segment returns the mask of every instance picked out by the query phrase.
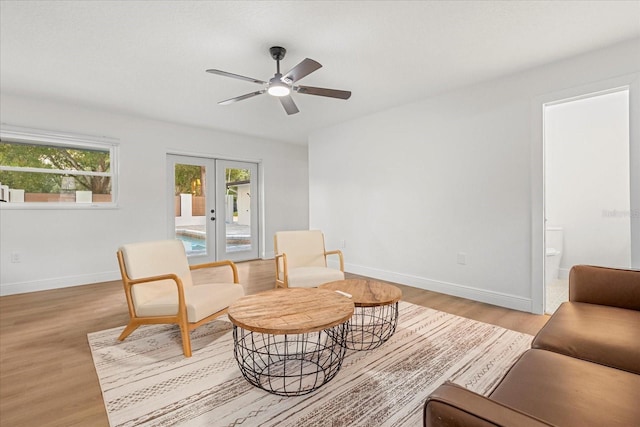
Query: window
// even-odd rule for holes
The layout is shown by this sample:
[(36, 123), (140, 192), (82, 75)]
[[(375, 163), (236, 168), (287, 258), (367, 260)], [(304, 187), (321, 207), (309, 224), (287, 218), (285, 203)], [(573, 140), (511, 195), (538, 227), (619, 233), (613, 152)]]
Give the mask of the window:
[(2, 207), (35, 207), (39, 206), (86, 207), (115, 206), (117, 185), (116, 143), (105, 138), (88, 137), (77, 135), (67, 135), (22, 129), (3, 127), (0, 132), (0, 198)]

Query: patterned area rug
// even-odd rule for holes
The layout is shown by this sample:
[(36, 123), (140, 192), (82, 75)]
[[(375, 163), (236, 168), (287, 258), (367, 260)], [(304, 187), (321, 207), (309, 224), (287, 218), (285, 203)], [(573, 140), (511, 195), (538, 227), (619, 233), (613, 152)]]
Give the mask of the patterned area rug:
[(232, 324), (224, 317), (192, 331), (193, 358), (183, 358), (178, 326), (168, 325), (142, 326), (123, 342), (116, 341), (122, 327), (94, 333), (88, 337), (106, 408), (111, 426), (344, 426), (414, 426), (422, 424), (422, 408), (427, 396), (444, 381), (449, 380), (482, 394), (488, 394), (519, 356), (530, 346), (532, 336), (400, 301), (400, 317), (396, 333), (382, 346), (371, 351), (348, 351), (341, 369), (333, 380), (314, 392), (300, 397), (284, 397), (273, 395), (252, 386), (241, 375), (233, 355)]

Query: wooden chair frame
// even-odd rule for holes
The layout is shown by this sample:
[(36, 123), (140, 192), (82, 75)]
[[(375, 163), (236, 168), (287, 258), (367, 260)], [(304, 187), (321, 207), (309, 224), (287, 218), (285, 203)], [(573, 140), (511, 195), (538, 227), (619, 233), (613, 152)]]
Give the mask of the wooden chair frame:
[[(275, 275), (276, 279), (276, 289), (280, 287), (284, 288), (288, 288), (288, 272), (286, 252), (281, 254), (276, 254), (275, 259), (276, 267), (276, 271)], [(327, 255), (338, 255), (340, 264), (340, 271), (344, 272), (344, 261), (342, 252), (339, 250), (334, 250), (330, 251), (324, 251), (325, 265), (327, 264)], [(283, 279), (281, 281), (280, 276), (281, 270), (280, 265), (280, 260), (282, 260)], [(277, 248), (277, 240), (274, 235), (274, 248)]]
[[(181, 279), (176, 274), (168, 274), (137, 279), (131, 279), (127, 273), (122, 251), (118, 250), (117, 255), (129, 312), (130, 320), (128, 324), (118, 338), (119, 341), (123, 341), (127, 337), (140, 326), (144, 324), (171, 324), (175, 323), (179, 325), (181, 332), (183, 350), (185, 357), (191, 357), (192, 353), (190, 337), (190, 332), (200, 326), (218, 317), (227, 313), (227, 308), (214, 313), (196, 322), (189, 322), (188, 320), (184, 292), (184, 286)], [(137, 316), (131, 291), (133, 286), (140, 284), (153, 282), (162, 280), (172, 280), (175, 282), (178, 294), (178, 311), (175, 315), (159, 316)], [(190, 270), (228, 266), (232, 269), (234, 283), (239, 285), (238, 273), (236, 265), (232, 261), (226, 260), (200, 264), (190, 266)]]

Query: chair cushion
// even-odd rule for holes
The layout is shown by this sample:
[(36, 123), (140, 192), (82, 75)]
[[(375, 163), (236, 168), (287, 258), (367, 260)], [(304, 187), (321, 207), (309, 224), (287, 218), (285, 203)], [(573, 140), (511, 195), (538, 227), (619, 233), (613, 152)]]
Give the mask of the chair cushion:
[(640, 374), (640, 311), (578, 302), (564, 302), (537, 335), (532, 343), (532, 347), (551, 351)]
[[(242, 286), (238, 284), (220, 283), (215, 283), (211, 284), (203, 284), (187, 287), (185, 289), (185, 297), (188, 321), (192, 323), (196, 322), (214, 313), (226, 308), (238, 299), (244, 296), (244, 291)], [(137, 316), (152, 316), (173, 315), (177, 314), (178, 308), (178, 299), (177, 292), (174, 288), (174, 292), (168, 292), (144, 303), (136, 306)]]
[(339, 280), (344, 280), (344, 273), (339, 270), (323, 267), (298, 267), (300, 268), (289, 269), (288, 280), (288, 287), (316, 287), (322, 284)]
[(302, 231), (283, 231), (275, 233), (275, 249), (278, 254), (286, 253), (287, 261), (288, 270), (295, 268), (306, 266), (326, 267), (324, 239), (323, 233), (318, 230), (304, 230)]
[(638, 392), (640, 388), (640, 376), (635, 374), (548, 351), (532, 349), (524, 353), (505, 376), (489, 398), (557, 426), (628, 426), (637, 425), (640, 418), (640, 405), (638, 405)]
[[(122, 252), (128, 276), (132, 279), (136, 279), (167, 274), (176, 274), (181, 280), (185, 288), (192, 286), (192, 278), (183, 244), (178, 240), (166, 240), (160, 241), (135, 243), (125, 245), (120, 248)], [(166, 280), (147, 284), (135, 285), (132, 289), (133, 303), (137, 306), (154, 299), (170, 291), (175, 291), (177, 287), (174, 280)]]

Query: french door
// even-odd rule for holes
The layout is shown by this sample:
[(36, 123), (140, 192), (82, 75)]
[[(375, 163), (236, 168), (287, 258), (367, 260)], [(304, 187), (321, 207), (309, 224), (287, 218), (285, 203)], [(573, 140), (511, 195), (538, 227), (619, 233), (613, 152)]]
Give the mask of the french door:
[(168, 231), (170, 238), (176, 238), (182, 241), (191, 264), (200, 263), (224, 259), (239, 261), (259, 258), (258, 243), (258, 165), (254, 163), (186, 156), (167, 155), (169, 200), (168, 206), (169, 218)]
[(259, 258), (258, 237), (258, 165), (254, 163), (223, 160), (216, 160), (216, 204), (217, 208), (216, 225), (217, 234), (223, 237), (216, 240), (218, 259), (230, 259), (236, 261), (254, 259)]

